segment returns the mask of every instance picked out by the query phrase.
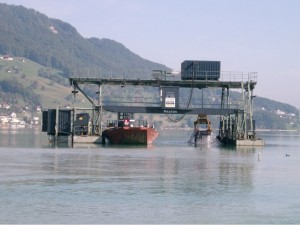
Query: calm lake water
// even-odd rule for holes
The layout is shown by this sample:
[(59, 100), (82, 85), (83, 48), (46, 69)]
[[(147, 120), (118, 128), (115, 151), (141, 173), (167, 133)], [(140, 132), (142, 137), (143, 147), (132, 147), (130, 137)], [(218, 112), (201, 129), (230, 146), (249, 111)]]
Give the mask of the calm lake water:
[[(0, 134), (0, 223), (50, 223), (55, 224), (60, 223), (69, 224), (76, 223), (93, 224), (124, 223), (156, 223), (237, 224), (241, 223), (246, 224), (300, 224), (300, 134), (295, 132), (266, 132), (259, 135), (264, 138), (266, 145), (260, 148), (225, 148), (216, 144), (195, 146), (187, 144), (191, 131), (161, 131), (160, 136), (152, 147), (132, 147), (84, 145), (78, 145), (71, 148), (66, 145), (53, 146), (49, 144), (46, 135), (37, 130), (25, 129), (13, 130), (1, 129)], [(257, 160), (259, 151), (262, 159)]]

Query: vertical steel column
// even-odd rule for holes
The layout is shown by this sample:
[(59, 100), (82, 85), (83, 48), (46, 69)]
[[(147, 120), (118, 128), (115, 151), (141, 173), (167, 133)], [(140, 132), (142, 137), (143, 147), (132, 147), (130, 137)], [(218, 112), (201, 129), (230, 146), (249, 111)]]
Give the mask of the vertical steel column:
[(203, 94), (204, 95), (203, 87), (201, 90), (202, 92), (201, 96), (202, 94), (202, 109), (204, 105), (203, 101), (205, 100), (203, 100), (204, 98)]
[(224, 108), (224, 97), (225, 93), (224, 95), (225, 90), (224, 86), (222, 89), (221, 100), (221, 108)]
[(250, 82), (248, 82), (248, 91), (250, 91), (249, 100), (249, 110), (250, 128), (253, 133), (254, 128), (253, 125), (253, 89), (250, 89)]
[(91, 117), (92, 125), (91, 123), (92, 128), (91, 135), (93, 136), (95, 133), (95, 100), (93, 96), (92, 111), (92, 119)]
[(58, 132), (59, 126), (58, 128), (59, 122), (58, 124), (59, 114), (58, 116), (59, 112), (59, 107), (57, 107), (56, 109), (56, 113), (55, 117), (56, 115), (55, 122), (55, 147), (57, 145), (58, 139)]
[(76, 111), (75, 107), (76, 101), (76, 95), (78, 92), (76, 89), (75, 85), (74, 84), (75, 83), (71, 83), (73, 84), (73, 91), (72, 90), (73, 96), (73, 108), (72, 113), (73, 111), (72, 120), (72, 126), (71, 124), (72, 130), (72, 142), (71, 140), (72, 145), (72, 147), (74, 142), (75, 128), (75, 119)]
[(229, 87), (227, 87), (227, 106), (228, 110), (230, 107), (230, 103), (229, 98), (230, 94)]
[(102, 133), (102, 118), (103, 120), (102, 115), (103, 117), (102, 112), (102, 86), (100, 83), (99, 87), (98, 100), (99, 109), (98, 110), (99, 114), (98, 125), (98, 130), (100, 136)]
[(74, 142), (74, 123), (75, 121), (74, 116), (75, 116), (74, 107), (72, 110), (72, 115), (73, 113), (72, 117), (71, 132), (71, 145), (73, 148)]
[[(223, 137), (224, 129), (224, 120), (222, 116), (220, 115), (219, 134), (220, 137)], [(224, 95), (225, 89), (226, 88), (222, 87), (221, 100), (221, 109), (225, 108), (224, 107)]]
[(243, 90), (243, 95), (244, 109), (243, 120), (244, 120), (243, 124), (244, 128), (244, 139), (248, 139), (247, 128), (247, 111), (248, 111), (247, 107), (248, 103), (247, 105), (247, 99), (246, 101), (245, 95), (247, 92), (246, 88), (244, 86), (244, 83), (242, 83), (243, 85), (242, 85), (245, 90)]

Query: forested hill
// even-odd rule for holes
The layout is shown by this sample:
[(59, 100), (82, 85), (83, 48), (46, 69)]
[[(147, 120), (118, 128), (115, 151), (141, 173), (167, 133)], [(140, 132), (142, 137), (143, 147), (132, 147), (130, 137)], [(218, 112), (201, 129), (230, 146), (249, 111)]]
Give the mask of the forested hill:
[[(62, 21), (50, 18), (32, 9), (27, 9), (22, 6), (15, 6), (0, 3), (0, 58), (0, 103), (2, 110), (0, 106), (0, 113), (7, 114), (14, 112), (23, 112), (28, 109), (32, 112), (38, 107), (46, 108), (70, 105), (72, 100), (71, 91), (67, 78), (75, 72), (75, 75), (82, 75), (86, 74), (100, 76), (110, 75), (120, 78), (137, 78), (144, 79), (151, 78), (151, 71), (157, 69), (168, 69), (163, 65), (146, 60), (132, 52), (120, 43), (109, 39), (85, 38), (71, 25)], [(297, 129), (299, 114), (296, 108), (287, 104), (276, 102), (268, 99), (257, 97), (254, 101), (254, 116), (257, 128), (266, 129)], [(214, 95), (213, 91), (207, 90), (206, 96), (212, 99), (217, 99), (219, 95)], [(188, 118), (181, 125), (189, 124), (193, 127), (193, 121)], [(85, 90), (93, 99), (96, 90)], [(119, 93), (116, 86), (116, 91), (110, 92), (112, 98)], [(144, 94), (152, 97), (155, 93), (149, 91)], [(11, 56), (12, 60), (7, 60), (7, 55)], [(3, 106), (10, 106), (7, 111)], [(134, 90), (128, 90), (128, 94)], [(234, 98), (234, 92), (230, 98)], [(83, 98), (79, 101), (84, 103)], [(5, 54), (5, 60), (2, 59)]]
[(124, 76), (133, 74), (142, 78), (146, 78), (151, 76), (151, 71), (155, 69), (167, 69), (163, 65), (146, 60), (132, 52), (123, 45), (115, 41), (107, 39), (89, 38), (82, 37), (76, 29), (69, 24), (57, 19), (52, 19), (32, 9), (28, 9), (22, 6), (9, 5), (0, 3), (0, 54), (24, 57), (45, 66), (62, 70), (65, 77), (68, 77), (74, 70), (82, 72), (86, 71), (97, 74), (111, 72), (115, 74)]

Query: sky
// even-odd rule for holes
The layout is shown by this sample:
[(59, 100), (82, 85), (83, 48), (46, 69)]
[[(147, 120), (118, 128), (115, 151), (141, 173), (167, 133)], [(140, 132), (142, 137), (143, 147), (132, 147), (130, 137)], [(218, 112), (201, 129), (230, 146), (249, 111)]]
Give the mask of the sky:
[(108, 38), (121, 43), (126, 47), (143, 58), (154, 62), (161, 63), (175, 70), (180, 70), (181, 62), (185, 60), (212, 60), (221, 61), (222, 71), (257, 72), (257, 84), (254, 91), (255, 95), (290, 104), (300, 109), (300, 0), (75, 0), (0, 0), (1, 3), (20, 5), (37, 10), (51, 18), (59, 19), (72, 25), (84, 37)]

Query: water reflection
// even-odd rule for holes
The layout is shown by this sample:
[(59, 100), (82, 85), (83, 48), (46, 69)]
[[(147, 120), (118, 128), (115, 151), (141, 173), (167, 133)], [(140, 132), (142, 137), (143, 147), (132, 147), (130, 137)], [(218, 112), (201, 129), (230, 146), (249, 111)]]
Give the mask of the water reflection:
[(1, 136), (0, 140), (1, 146), (10, 147), (40, 147), (47, 143), (47, 136), (43, 135), (42, 134), (39, 128), (11, 128), (9, 127), (5, 128), (1, 127), (0, 132)]
[[(0, 163), (1, 167), (0, 182), (1, 197), (0, 212), (1, 221), (5, 223), (71, 223), (100, 223), (168, 223), (272, 223), (275, 215), (278, 223), (287, 223), (291, 221), (297, 221), (299, 210), (298, 203), (299, 195), (297, 191), (299, 186), (298, 172), (299, 168), (298, 152), (299, 141), (294, 144), (295, 148), (290, 157), (284, 157), (285, 149), (277, 148), (225, 148), (217, 145), (203, 148), (188, 146), (183, 137), (162, 135), (156, 144), (151, 147), (135, 147), (75, 145), (74, 148), (49, 146), (47, 138), (41, 137), (40, 133), (12, 132), (10, 138), (15, 141), (7, 141), (7, 133), (2, 135)], [(264, 152), (264, 157), (262, 161), (257, 160), (257, 152)], [(15, 143), (15, 148), (6, 148), (5, 143)], [(289, 213), (289, 219), (283, 214)], [(161, 141), (166, 145), (160, 146)], [(24, 140), (25, 136), (30, 141)], [(288, 191), (282, 192), (283, 188)]]
[[(19, 132), (7, 131), (3, 133), (10, 137), (2, 140), (2, 145), (29, 146), (59, 149), (52, 152), (48, 150), (40, 155), (36, 153), (34, 165), (32, 169), (33, 173), (39, 170), (43, 171), (42, 173), (54, 178), (43, 178), (38, 182), (55, 183), (63, 177), (66, 182), (78, 182), (83, 180), (95, 182), (95, 177), (103, 182), (111, 182), (112, 180), (120, 182), (129, 181), (142, 185), (146, 182), (156, 186), (155, 193), (187, 193), (195, 195), (206, 195), (212, 192), (220, 194), (229, 187), (252, 188), (252, 172), (254, 167), (253, 160), (257, 153), (257, 148), (251, 148), (235, 147), (209, 146), (203, 148), (187, 146), (183, 147), (173, 147), (161, 148), (157, 146), (143, 147), (122, 146), (104, 147), (92, 144), (74, 144), (73, 150), (69, 148), (69, 142), (60, 142), (56, 143), (48, 141), (47, 137), (42, 138), (42, 133), (25, 131)], [(153, 150), (156, 154), (148, 153), (147, 150)], [(38, 161), (36, 157), (40, 157)], [(38, 165), (40, 169), (36, 167)]]
[[(40, 160), (36, 160), (39, 164), (40, 170), (47, 176), (42, 178), (39, 182), (44, 182), (51, 185), (63, 182), (67, 183), (110, 183), (110, 188), (114, 189), (118, 192), (130, 192), (138, 189), (146, 194), (157, 194), (168, 193), (172, 195), (183, 194), (197, 196), (204, 196), (212, 194), (223, 195), (225, 190), (229, 191), (232, 188), (242, 191), (253, 189), (252, 178), (252, 174), (255, 164), (248, 158), (255, 153), (243, 153), (235, 152), (234, 161), (228, 152), (219, 152), (217, 149), (210, 152), (198, 152), (199, 150), (184, 152), (184, 149), (168, 149), (167, 152), (157, 149), (153, 152), (144, 151), (144, 149), (115, 149), (101, 149), (101, 151), (82, 149), (75, 150), (69, 149), (52, 152), (42, 153)], [(128, 190), (118, 188), (123, 184)], [(34, 170), (36, 173), (37, 169), (35, 166)]]

